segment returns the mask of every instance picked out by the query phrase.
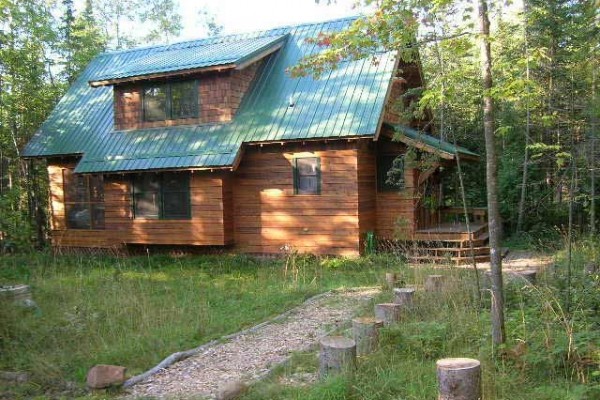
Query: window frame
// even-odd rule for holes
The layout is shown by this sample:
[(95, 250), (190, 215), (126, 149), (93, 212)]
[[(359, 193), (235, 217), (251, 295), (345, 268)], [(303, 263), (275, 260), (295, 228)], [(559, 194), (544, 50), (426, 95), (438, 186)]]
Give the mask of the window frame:
[[(297, 157), (293, 157), (293, 177), (294, 195), (306, 195), (308, 196), (321, 195), (322, 191), (321, 178), (321, 157), (315, 156), (299, 156)], [(304, 159), (316, 159), (316, 173), (314, 176), (316, 176), (316, 191), (308, 193), (300, 192), (299, 182), (301, 177), (300, 171), (298, 167), (298, 161)], [(312, 176), (314, 175), (306, 175), (308, 176)]]
[[(189, 80), (155, 83), (143, 85), (141, 89), (142, 97), (141, 105), (142, 104), (141, 116), (142, 122), (148, 123), (175, 120), (179, 120), (199, 117), (200, 109), (199, 81), (196, 79)], [(194, 89), (192, 92), (194, 94), (193, 103), (193, 110), (191, 114), (174, 118), (173, 115), (173, 101), (172, 96), (173, 86), (182, 85), (185, 84), (192, 84)], [(157, 88), (158, 87), (164, 87), (165, 95), (165, 119), (147, 119), (147, 96), (146, 91), (153, 88)]]
[[(104, 176), (101, 174), (74, 174), (74, 168), (62, 168), (62, 182), (64, 206), (65, 225), (67, 229), (80, 230), (106, 230), (106, 222), (104, 190)], [(73, 226), (69, 217), (69, 207), (78, 205), (83, 205), (84, 210), (87, 210), (89, 214), (89, 227), (81, 227)], [(78, 178), (80, 177), (84, 179), (85, 192), (83, 200), (72, 201), (70, 194), (69, 185), (73, 185), (73, 178)], [(93, 200), (91, 183), (93, 179), (98, 179), (99, 183), (98, 188), (101, 188), (101, 194), (98, 196), (95, 196), (101, 200)], [(101, 222), (99, 225), (94, 217), (95, 207), (99, 207), (103, 210)], [(71, 177), (67, 178), (67, 171), (70, 173)]]
[[(406, 190), (405, 167), (405, 154), (387, 154), (378, 154), (376, 162), (377, 172), (376, 176), (377, 178), (377, 191), (385, 193), (386, 192), (400, 192)], [(387, 175), (393, 165), (394, 160), (399, 157), (402, 159), (402, 168), (403, 174), (402, 187), (393, 186), (386, 182), (387, 180)], [(388, 162), (383, 160), (388, 160), (391, 159), (391, 163), (389, 163), (389, 167), (384, 171), (381, 170), (384, 165), (388, 166)], [(386, 178), (383, 177), (385, 173)]]
[[(138, 192), (136, 190), (136, 178), (144, 175), (148, 173), (141, 173), (133, 174), (131, 178), (131, 211), (133, 219), (148, 220), (189, 220), (192, 218), (191, 201), (191, 187), (190, 183), (191, 179), (191, 174), (188, 172), (165, 172), (163, 173), (158, 173), (158, 184), (159, 186), (157, 191), (158, 195), (158, 212), (156, 216), (139, 215), (137, 211), (137, 195), (152, 192), (154, 191), (145, 190)], [(169, 215), (165, 215), (165, 209), (164, 205), (165, 193), (183, 193), (187, 198), (187, 203), (184, 211), (185, 212), (177, 216)], [(170, 174), (184, 177), (184, 184), (182, 185), (180, 190), (165, 190), (165, 176)]]

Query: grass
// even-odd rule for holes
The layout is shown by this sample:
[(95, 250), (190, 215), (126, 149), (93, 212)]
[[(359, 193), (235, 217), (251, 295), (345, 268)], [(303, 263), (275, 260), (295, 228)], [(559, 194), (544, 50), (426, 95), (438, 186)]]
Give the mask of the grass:
[[(85, 393), (81, 389), (88, 368), (97, 363), (125, 365), (133, 375), (149, 368), (171, 353), (189, 348), (253, 325), (296, 305), (312, 295), (329, 289), (383, 284), (384, 271), (395, 270), (406, 284), (422, 285), (427, 275), (433, 273), (446, 275), (446, 290), (439, 294), (416, 293), (416, 307), (405, 315), (401, 323), (382, 329), (379, 351), (361, 359), (353, 379), (341, 376), (301, 386), (283, 384), (297, 373), (314, 373), (317, 369), (317, 353), (297, 353), (288, 364), (279, 367), (271, 377), (251, 387), (246, 400), (275, 399), (431, 399), (437, 396), (435, 360), (445, 357), (472, 357), (481, 360), (483, 367), (483, 392), (486, 400), (508, 399), (515, 400), (590, 400), (600, 398), (600, 280), (582, 274), (585, 262), (600, 260), (599, 243), (583, 241), (575, 246), (570, 290), (566, 290), (566, 254), (558, 253), (556, 267), (543, 273), (536, 288), (509, 283), (506, 288), (506, 312), (507, 344), (497, 349), (491, 342), (488, 298), (479, 304), (473, 271), (459, 268), (435, 269), (425, 266), (410, 268), (391, 257), (369, 257), (356, 260), (292, 257), (286, 274), (283, 260), (258, 261), (248, 257), (228, 255), (175, 258), (160, 256), (123, 259), (95, 257), (52, 257), (44, 253), (0, 258), (0, 284), (29, 283), (40, 308), (39, 312), (3, 306), (0, 312), (0, 370), (28, 371), (34, 379), (27, 385), (0, 390), (0, 397), (60, 396), (67, 382), (77, 382), (76, 388), (68, 388), (67, 397)], [(391, 301), (391, 293), (384, 293), (379, 301)], [(571, 310), (565, 311), (567, 293), (570, 297)], [(526, 343), (525, 351), (519, 352), (519, 343)]]
[[(415, 309), (405, 314), (401, 322), (381, 330), (379, 351), (359, 359), (357, 370), (352, 378), (339, 376), (320, 381), (313, 385), (288, 385), (296, 373), (315, 373), (318, 369), (318, 354), (314, 352), (299, 354), (267, 380), (254, 385), (243, 400), (284, 399), (359, 399), (364, 400), (405, 399), (432, 399), (437, 397), (436, 360), (445, 357), (471, 357), (482, 361), (484, 399), (537, 400), (590, 400), (600, 398), (600, 282), (580, 274), (573, 277), (572, 296), (581, 299), (568, 315), (560, 312), (565, 293), (561, 285), (562, 274), (565, 269), (564, 253), (557, 256), (557, 268), (541, 275), (538, 287), (530, 287), (515, 283), (506, 283), (506, 324), (508, 340), (507, 345), (497, 348), (491, 342), (489, 312), (489, 299), (485, 299), (481, 308), (476, 295), (474, 276), (467, 270), (449, 269), (442, 272), (449, 283), (443, 293), (432, 296), (418, 291)], [(582, 243), (575, 258), (574, 270), (579, 272), (585, 261), (599, 247)], [(422, 276), (431, 272), (426, 270), (408, 275), (408, 284), (420, 284)], [(390, 294), (381, 300), (391, 300)], [(519, 342), (527, 345), (519, 347)]]
[(145, 371), (173, 352), (195, 347), (211, 340), (256, 324), (293, 307), (313, 295), (334, 288), (377, 284), (385, 269), (400, 265), (396, 259), (377, 257), (354, 260), (302, 257), (294, 258), (293, 270), (285, 274), (283, 260), (259, 261), (250, 257), (230, 255), (200, 256), (177, 258), (166, 256), (137, 257), (133, 258), (54, 256), (44, 253), (0, 257), (0, 284), (26, 283), (30, 285), (39, 310), (33, 311), (2, 304), (0, 311), (0, 370), (25, 371), (32, 375), (30, 385), (14, 389), (7, 397), (29, 396), (46, 393), (58, 393), (73, 387), (82, 388), (88, 368), (96, 364), (113, 364), (126, 366), (131, 376)]

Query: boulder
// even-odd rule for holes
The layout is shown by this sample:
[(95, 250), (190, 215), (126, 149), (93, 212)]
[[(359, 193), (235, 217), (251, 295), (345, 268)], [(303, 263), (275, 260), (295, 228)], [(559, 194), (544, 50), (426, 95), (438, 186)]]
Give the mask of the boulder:
[(97, 365), (88, 370), (87, 381), (87, 386), (91, 389), (102, 389), (110, 387), (122, 385), (125, 379), (126, 368), (121, 366), (107, 365)]

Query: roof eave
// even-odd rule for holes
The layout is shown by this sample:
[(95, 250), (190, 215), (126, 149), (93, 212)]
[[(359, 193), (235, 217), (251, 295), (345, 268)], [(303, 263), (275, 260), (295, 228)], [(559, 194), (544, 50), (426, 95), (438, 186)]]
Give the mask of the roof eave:
[(125, 83), (162, 78), (168, 78), (176, 76), (180, 76), (194, 74), (204, 72), (220, 72), (222, 71), (236, 69), (237, 65), (238, 64), (232, 63), (221, 65), (189, 69), (185, 69), (174, 71), (134, 76), (129, 77), (97, 81), (90, 81), (88, 82), (91, 87), (98, 87), (115, 85)]

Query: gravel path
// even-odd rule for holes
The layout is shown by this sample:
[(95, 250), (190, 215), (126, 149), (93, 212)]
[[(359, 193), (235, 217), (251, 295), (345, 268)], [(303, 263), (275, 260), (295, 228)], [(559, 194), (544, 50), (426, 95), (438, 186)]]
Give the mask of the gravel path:
[(201, 397), (214, 398), (220, 387), (230, 382), (238, 380), (254, 381), (268, 374), (271, 368), (287, 360), (292, 352), (306, 350), (317, 343), (318, 339), (337, 327), (342, 325), (352, 318), (359, 308), (379, 293), (378, 289), (369, 288), (349, 291), (329, 293), (313, 301), (307, 301), (292, 311), (286, 318), (265, 325), (249, 333), (244, 333), (228, 341), (210, 346), (198, 354), (176, 363), (130, 388), (129, 392), (132, 397), (148, 396), (158, 398), (180, 398)]

